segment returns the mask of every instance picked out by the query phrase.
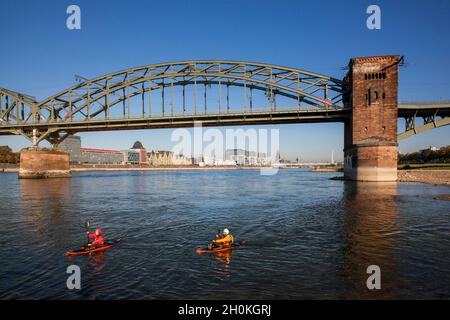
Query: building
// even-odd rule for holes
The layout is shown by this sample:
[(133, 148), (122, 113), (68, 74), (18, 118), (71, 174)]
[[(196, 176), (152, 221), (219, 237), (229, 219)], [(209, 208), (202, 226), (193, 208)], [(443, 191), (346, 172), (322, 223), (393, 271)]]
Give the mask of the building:
[(125, 164), (144, 165), (148, 165), (148, 161), (147, 152), (146, 150), (140, 141), (136, 141), (133, 145), (131, 149), (126, 150), (122, 150), (123, 154), (123, 161)]
[(233, 163), (233, 161), (236, 165), (243, 166), (261, 166), (270, 165), (271, 163), (270, 159), (268, 159), (265, 153), (259, 153), (255, 151), (249, 151), (241, 149), (227, 149), (225, 153), (225, 162), (228, 163)]
[(138, 152), (139, 156), (139, 160), (138, 163), (140, 164), (144, 164), (144, 165), (148, 164), (147, 151), (144, 147), (140, 141), (136, 141), (133, 145), (131, 149), (132, 150)]
[(124, 156), (122, 152), (117, 150), (113, 150), (90, 148), (81, 148), (81, 137), (74, 135), (69, 136), (59, 145), (59, 149), (68, 153), (69, 155), (69, 160), (71, 164), (98, 164), (113, 165), (122, 164)]
[(123, 163), (126, 164), (139, 164), (140, 162), (140, 152), (136, 150), (132, 150), (131, 149), (127, 150), (122, 150), (123, 158)]
[(233, 161), (237, 164), (235, 165), (241, 165), (239, 166), (245, 165), (246, 159), (246, 152), (248, 151), (241, 149), (227, 149), (225, 153), (225, 159), (231, 161)]
[(78, 164), (83, 163), (83, 160), (81, 150), (81, 137), (79, 136), (74, 135), (70, 135), (59, 144), (59, 148), (60, 150), (68, 153), (69, 155), (69, 162), (72, 164)]
[(180, 155), (173, 155), (172, 160), (173, 164), (176, 165), (192, 165), (192, 158), (184, 156), (183, 154), (178, 154)]
[(81, 153), (82, 163), (85, 164), (97, 164), (114, 165), (123, 164), (124, 157), (124, 153), (120, 151), (116, 150), (99, 149), (91, 148), (80, 148)]
[(174, 156), (172, 151), (153, 151), (152, 149), (152, 152), (148, 153), (148, 163), (152, 166), (164, 166), (173, 165), (174, 163)]
[(252, 165), (257, 165), (258, 163), (258, 156), (257, 152), (253, 151), (249, 151), (241, 149), (227, 149), (225, 153), (225, 159), (229, 161), (234, 161), (237, 165), (241, 166)]

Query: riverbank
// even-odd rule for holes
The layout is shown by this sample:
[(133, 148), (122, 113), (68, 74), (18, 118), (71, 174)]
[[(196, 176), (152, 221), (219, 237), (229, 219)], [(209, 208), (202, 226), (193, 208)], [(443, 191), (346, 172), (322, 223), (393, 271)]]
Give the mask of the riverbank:
[(450, 170), (437, 170), (439, 169), (427, 170), (423, 169), (417, 170), (398, 170), (398, 182), (415, 182), (431, 184), (450, 185)]
[(318, 167), (314, 167), (310, 170), (313, 172), (344, 172), (343, 167), (331, 166), (316, 166)]
[(403, 164), (398, 166), (399, 171), (400, 170), (450, 170), (450, 163), (445, 163), (439, 164), (441, 163), (437, 163), (435, 164)]

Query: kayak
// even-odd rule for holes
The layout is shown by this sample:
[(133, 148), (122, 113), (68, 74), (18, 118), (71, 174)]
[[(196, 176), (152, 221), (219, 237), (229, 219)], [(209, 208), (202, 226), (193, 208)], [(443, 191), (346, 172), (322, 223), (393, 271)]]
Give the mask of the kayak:
[(240, 247), (240, 244), (236, 243), (228, 247), (214, 247), (210, 249), (207, 247), (195, 249), (197, 254), (209, 253), (216, 252), (214, 253), (225, 252), (230, 251), (239, 247)]
[(95, 252), (103, 251), (108, 249), (121, 242), (123, 241), (121, 239), (117, 239), (112, 242), (105, 242), (105, 244), (100, 246), (84, 246), (79, 249), (68, 251), (67, 250), (66, 255), (72, 255), (89, 254)]

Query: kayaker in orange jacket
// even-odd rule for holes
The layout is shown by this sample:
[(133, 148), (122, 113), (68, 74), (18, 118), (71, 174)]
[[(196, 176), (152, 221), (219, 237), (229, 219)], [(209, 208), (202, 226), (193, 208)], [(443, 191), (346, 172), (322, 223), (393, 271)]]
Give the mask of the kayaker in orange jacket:
[(214, 240), (213, 239), (214, 244), (215, 244), (221, 247), (228, 247), (232, 245), (234, 241), (234, 239), (227, 228), (225, 228), (222, 234), (215, 236), (218, 238)]
[(102, 232), (100, 228), (97, 228), (93, 234), (91, 234), (88, 230), (87, 233), (89, 239), (93, 239), (95, 240), (87, 245), (91, 246), (99, 246), (104, 245), (105, 240), (102, 234)]

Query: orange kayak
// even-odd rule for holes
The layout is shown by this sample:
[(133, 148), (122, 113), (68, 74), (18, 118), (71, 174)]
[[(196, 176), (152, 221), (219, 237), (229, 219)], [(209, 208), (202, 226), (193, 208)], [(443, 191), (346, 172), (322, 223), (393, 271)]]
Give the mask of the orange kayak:
[(214, 247), (210, 249), (206, 247), (204, 248), (200, 248), (196, 249), (196, 253), (199, 254), (215, 252), (226, 252), (237, 248), (240, 247), (240, 244), (232, 244), (231, 246), (227, 247)]
[(79, 249), (67, 251), (65, 255), (74, 255), (87, 254), (106, 250), (123, 241), (119, 239), (112, 242), (108, 242), (101, 246), (84, 246)]

